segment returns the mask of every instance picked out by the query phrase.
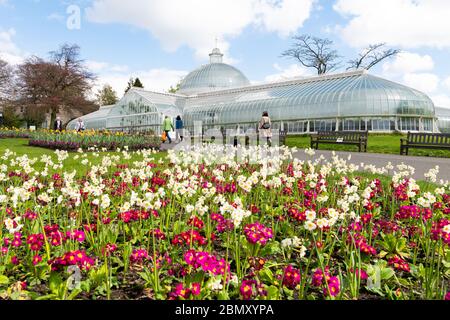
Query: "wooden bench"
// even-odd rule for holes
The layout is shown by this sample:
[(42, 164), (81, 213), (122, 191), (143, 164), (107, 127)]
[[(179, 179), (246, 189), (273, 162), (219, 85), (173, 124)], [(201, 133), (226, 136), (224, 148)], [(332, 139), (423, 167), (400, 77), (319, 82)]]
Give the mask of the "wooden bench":
[(367, 151), (368, 131), (322, 131), (315, 134), (311, 135), (311, 148), (318, 149), (319, 143), (333, 144), (348, 145), (354, 145), (358, 146), (358, 151), (368, 152)]
[(441, 149), (450, 150), (450, 134), (426, 133), (414, 133), (408, 132), (406, 139), (402, 138), (400, 148), (400, 155), (408, 155), (410, 148), (431, 149)]

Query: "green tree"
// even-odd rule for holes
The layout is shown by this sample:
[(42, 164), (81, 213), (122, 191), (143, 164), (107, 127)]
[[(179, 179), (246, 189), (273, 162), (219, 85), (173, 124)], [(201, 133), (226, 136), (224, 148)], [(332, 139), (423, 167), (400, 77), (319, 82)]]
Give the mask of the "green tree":
[(131, 88), (135, 87), (140, 88), (144, 88), (144, 87), (139, 78), (133, 79), (135, 78), (131, 77), (128, 82), (127, 85), (127, 89), (126, 87), (125, 93), (127, 93)]
[(125, 89), (125, 93), (127, 93), (134, 85), (134, 79), (135, 78), (131, 77), (128, 82), (127, 84), (127, 88)]
[(101, 106), (117, 104), (118, 99), (117, 95), (111, 85), (107, 84), (105, 84), (102, 89), (99, 89), (96, 95), (97, 99), (97, 103)]
[(144, 88), (144, 87), (139, 78), (136, 78), (134, 82), (133, 86), (139, 88)]
[(181, 82), (177, 83), (176, 87), (171, 86), (168, 92), (174, 94), (180, 90)]

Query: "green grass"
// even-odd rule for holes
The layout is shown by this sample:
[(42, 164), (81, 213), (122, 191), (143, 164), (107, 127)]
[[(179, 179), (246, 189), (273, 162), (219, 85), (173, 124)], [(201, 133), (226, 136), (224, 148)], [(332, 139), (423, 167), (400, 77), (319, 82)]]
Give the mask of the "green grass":
[[(30, 146), (28, 144), (28, 139), (19, 139), (15, 138), (13, 139), (0, 139), (0, 157), (8, 149), (13, 152), (14, 152), (19, 156), (27, 155), (29, 159), (35, 158), (39, 158), (43, 155), (50, 155), (55, 162), (57, 158), (53, 150)], [(64, 162), (64, 170), (69, 171), (76, 170), (78, 175), (83, 175), (87, 172), (88, 168), (81, 163), (81, 157), (76, 160), (72, 158), (79, 153), (70, 151), (69, 156)], [(118, 155), (121, 153), (113, 152), (99, 152), (99, 157), (95, 157), (93, 152), (89, 152), (87, 159), (94, 165), (98, 165), (101, 161), (104, 155)], [(165, 157), (167, 153), (165, 152), (161, 152), (154, 155), (155, 161)], [(142, 161), (140, 157), (133, 154), (131, 159), (126, 161), (130, 163), (137, 160)], [(37, 169), (44, 169), (44, 164), (37, 162), (33, 167)]]
[[(371, 153), (400, 154), (400, 139), (407, 136), (397, 134), (369, 134), (367, 152)], [(409, 155), (435, 157), (441, 157), (450, 158), (450, 151), (442, 150), (412, 149), (409, 150)], [(286, 136), (286, 145), (290, 147), (296, 147), (301, 149), (310, 147), (310, 136)], [(358, 147), (349, 145), (325, 144), (319, 144), (319, 149), (325, 150), (348, 151), (358, 151)]]

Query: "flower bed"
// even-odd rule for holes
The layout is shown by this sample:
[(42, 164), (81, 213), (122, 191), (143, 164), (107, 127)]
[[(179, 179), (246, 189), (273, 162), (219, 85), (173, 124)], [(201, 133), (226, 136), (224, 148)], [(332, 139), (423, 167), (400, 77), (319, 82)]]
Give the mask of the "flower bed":
[(4, 128), (0, 128), (0, 139), (13, 138), (29, 138), (31, 133), (29, 130), (23, 129), (11, 128), (13, 129), (6, 128), (2, 127)]
[(29, 145), (57, 150), (75, 151), (81, 148), (87, 150), (94, 148), (107, 151), (125, 147), (126, 145), (130, 150), (153, 149), (151, 148), (158, 149), (160, 142), (158, 137), (139, 136), (127, 135), (120, 133), (114, 133), (91, 131), (86, 131), (81, 133), (73, 132), (65, 132), (41, 131), (33, 133), (32, 134), (29, 141)]
[(46, 168), (37, 173), (33, 168), (35, 160), (7, 153), (0, 160), (0, 220), (1, 224), (0, 279), (0, 297), (8, 299), (142, 299), (387, 299), (449, 299), (450, 250), (450, 187), (446, 185), (423, 191), (410, 176), (411, 168), (400, 166), (391, 180), (370, 178), (357, 173), (357, 168), (336, 157), (319, 167), (315, 163), (292, 160), (290, 151), (284, 148), (268, 162), (260, 159), (253, 163), (242, 159), (256, 156), (261, 149), (249, 149), (237, 163), (234, 155), (218, 155), (216, 145), (193, 152), (169, 153), (167, 161), (154, 161), (152, 151), (138, 151), (139, 161), (129, 162), (130, 156), (126, 151), (120, 156), (104, 155), (100, 166), (92, 166), (86, 176), (79, 178), (63, 165), (70, 154), (58, 151), (56, 161), (43, 157)]

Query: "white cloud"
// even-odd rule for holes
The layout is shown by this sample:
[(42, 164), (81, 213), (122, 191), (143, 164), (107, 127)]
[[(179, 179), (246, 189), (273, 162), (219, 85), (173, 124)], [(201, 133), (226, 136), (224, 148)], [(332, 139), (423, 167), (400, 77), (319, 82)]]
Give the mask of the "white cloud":
[(441, 107), (450, 108), (450, 96), (449, 96), (445, 94), (439, 94), (431, 97), (431, 98), (436, 106)]
[(317, 1), (286, 0), (282, 1), (276, 1), (273, 0), (269, 1), (261, 1), (255, 11), (259, 19), (259, 23), (263, 25), (267, 31), (277, 33), (282, 37), (286, 37), (288, 36), (302, 26), (304, 22), (308, 19), (313, 8), (313, 4)]
[(422, 56), (418, 54), (409, 52), (401, 52), (391, 61), (384, 63), (382, 67), (384, 74), (389, 75), (395, 75), (416, 72), (431, 71), (434, 67), (434, 62), (431, 56), (427, 55)]
[(87, 60), (85, 64), (88, 69), (95, 73), (98, 72), (106, 71), (113, 72), (124, 72), (128, 71), (128, 66), (111, 64), (107, 62), (102, 62), (91, 60)]
[(346, 42), (355, 47), (361, 47), (372, 43), (383, 42), (406, 48), (429, 47), (441, 48), (450, 47), (450, 39), (449, 35), (450, 25), (449, 13), (450, 9), (450, 1), (446, 0), (380, 0), (376, 1), (370, 0), (338, 0), (333, 9), (349, 19), (348, 23), (344, 26), (338, 26), (336, 30)]
[(146, 70), (129, 73), (122, 72), (111, 72), (111, 69), (98, 75), (98, 79), (94, 88), (94, 92), (105, 84), (110, 84), (117, 93), (120, 98), (123, 94), (130, 77), (136, 78), (137, 77), (141, 80), (146, 90), (160, 92), (167, 92), (171, 86), (174, 86), (189, 72), (181, 70), (174, 70), (162, 68)]
[(95, 0), (91, 6), (86, 9), (87, 18), (92, 22), (101, 23), (121, 23), (147, 30), (160, 41), (165, 50), (172, 52), (185, 45), (195, 50), (196, 56), (202, 59), (206, 58), (214, 44), (214, 40), (217, 36), (222, 39), (220, 45), (221, 49), (226, 53), (229, 48), (228, 40), (235, 37), (243, 32), (245, 28), (252, 26), (284, 36), (294, 32), (301, 27), (310, 14), (316, 0), (189, 0), (171, 0), (159, 1), (137, 0)]
[(408, 86), (428, 94), (435, 94), (438, 89), (440, 83), (440, 79), (437, 75), (430, 72), (434, 69), (434, 62), (431, 56), (427, 55), (421, 55), (410, 52), (402, 52), (393, 59), (392, 61), (386, 62), (382, 65), (382, 73), (384, 77), (400, 82)]
[(410, 73), (404, 75), (403, 80), (406, 85), (423, 92), (428, 94), (436, 92), (439, 84), (440, 79), (437, 75), (429, 73)]
[(273, 82), (287, 80), (293, 78), (312, 76), (313, 72), (309, 69), (304, 67), (302, 67), (296, 64), (292, 64), (285, 68), (280, 67), (278, 64), (274, 64), (274, 68), (280, 72), (266, 76), (264, 80), (267, 82)]
[(449, 91), (450, 89), (450, 76), (443, 81), (445, 82), (443, 82), (445, 86), (446, 86)]
[(20, 64), (24, 59), (25, 54), (17, 47), (13, 40), (16, 33), (15, 29), (11, 28), (5, 31), (0, 30), (0, 58), (11, 64)]

